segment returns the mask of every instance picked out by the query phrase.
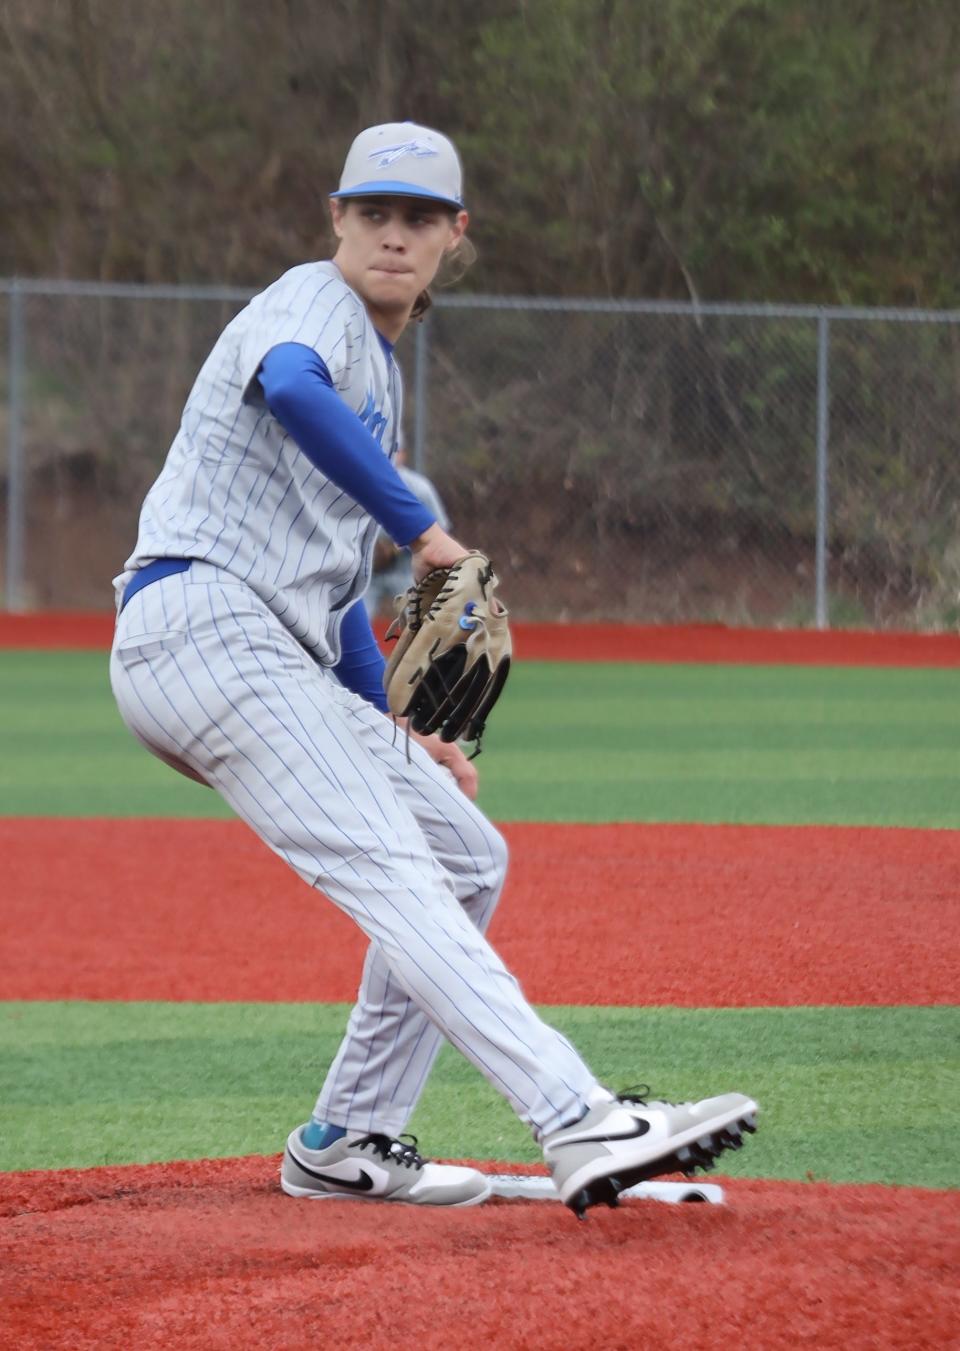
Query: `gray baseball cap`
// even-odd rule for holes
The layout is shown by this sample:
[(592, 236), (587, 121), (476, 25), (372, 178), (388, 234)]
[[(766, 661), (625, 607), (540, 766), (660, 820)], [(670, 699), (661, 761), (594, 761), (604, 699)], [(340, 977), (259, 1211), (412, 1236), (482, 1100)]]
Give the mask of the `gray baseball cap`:
[(354, 140), (347, 155), (338, 190), (330, 195), (336, 198), (363, 196), (405, 196), (435, 200), (453, 208), (462, 208), (462, 167), (453, 143), (438, 131), (410, 122), (382, 124), (362, 131)]

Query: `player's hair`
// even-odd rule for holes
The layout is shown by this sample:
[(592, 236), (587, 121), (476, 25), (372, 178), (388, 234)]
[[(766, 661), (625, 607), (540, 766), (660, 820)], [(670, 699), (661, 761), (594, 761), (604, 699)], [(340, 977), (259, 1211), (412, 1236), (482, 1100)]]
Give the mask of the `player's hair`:
[[(434, 284), (442, 288), (458, 282), (477, 259), (477, 251), (471, 240), (463, 234), (454, 248), (442, 261)], [(421, 320), (433, 304), (430, 289), (426, 289), (418, 295), (411, 312), (411, 319)], [(451, 221), (456, 218), (456, 211), (450, 210)]]

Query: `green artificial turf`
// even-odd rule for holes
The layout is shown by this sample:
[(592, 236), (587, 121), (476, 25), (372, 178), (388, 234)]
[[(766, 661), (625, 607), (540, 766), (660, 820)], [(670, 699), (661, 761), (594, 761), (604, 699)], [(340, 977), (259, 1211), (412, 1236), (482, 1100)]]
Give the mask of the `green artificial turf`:
[[(646, 1080), (658, 1094), (680, 1099), (735, 1089), (753, 1094), (762, 1105), (761, 1131), (741, 1154), (724, 1156), (724, 1171), (745, 1176), (895, 1183), (943, 1187), (960, 1186), (960, 1009), (951, 1007), (726, 1009), (718, 1010), (552, 1007), (543, 1014), (571, 1038), (602, 1080), (620, 1088)], [(279, 1152), (287, 1131), (307, 1117), (348, 1015), (346, 1005), (23, 1002), (0, 1004), (0, 1169), (15, 1170)], [(505, 1103), (459, 1055), (445, 1047), (411, 1127), (431, 1156), (536, 1160), (539, 1152)]]
[[(490, 723), (480, 768), (482, 807), (495, 820), (807, 823), (960, 828), (956, 772), (960, 747), (960, 673), (951, 670), (554, 663), (520, 662)], [(107, 684), (107, 654), (2, 651), (0, 660), (0, 815), (225, 817), (230, 813), (215, 794), (176, 775), (142, 750), (121, 724)]]

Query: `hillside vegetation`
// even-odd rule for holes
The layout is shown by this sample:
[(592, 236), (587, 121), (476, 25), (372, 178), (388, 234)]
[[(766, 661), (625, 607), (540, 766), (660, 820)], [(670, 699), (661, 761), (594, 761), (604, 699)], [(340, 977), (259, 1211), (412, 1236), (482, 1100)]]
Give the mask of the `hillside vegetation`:
[(5, 0), (0, 9), (0, 275), (256, 284), (325, 247), (325, 195), (336, 183), (346, 146), (362, 125), (407, 116), (449, 130), (461, 146), (481, 263), (465, 284), (481, 292), (956, 305), (960, 291), (956, 264), (960, 231), (959, 6), (949, 0), (523, 0), (476, 0), (471, 4), (358, 0), (168, 0), (127, 6), (112, 0)]

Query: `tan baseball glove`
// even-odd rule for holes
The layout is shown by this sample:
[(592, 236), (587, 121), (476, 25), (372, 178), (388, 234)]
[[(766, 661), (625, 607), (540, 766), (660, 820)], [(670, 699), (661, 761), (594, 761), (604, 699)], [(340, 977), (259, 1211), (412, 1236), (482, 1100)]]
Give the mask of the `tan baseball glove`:
[(435, 569), (397, 600), (397, 614), (386, 636), (397, 641), (383, 677), (389, 708), (395, 716), (409, 718), (411, 729), (423, 735), (436, 732), (446, 742), (464, 739), (478, 743), (473, 755), (478, 754), (485, 722), (504, 686), (510, 667), (512, 647), (506, 609), (494, 593), (499, 582), (487, 557), (474, 551), (450, 567)]

